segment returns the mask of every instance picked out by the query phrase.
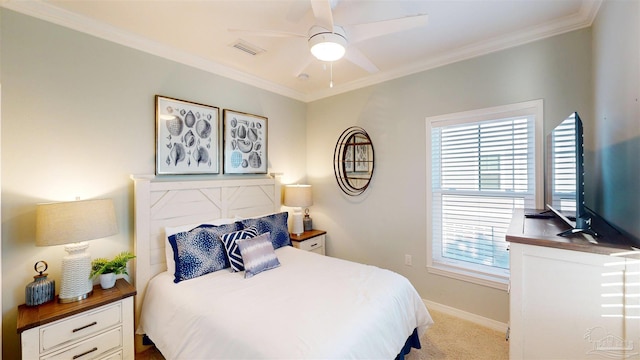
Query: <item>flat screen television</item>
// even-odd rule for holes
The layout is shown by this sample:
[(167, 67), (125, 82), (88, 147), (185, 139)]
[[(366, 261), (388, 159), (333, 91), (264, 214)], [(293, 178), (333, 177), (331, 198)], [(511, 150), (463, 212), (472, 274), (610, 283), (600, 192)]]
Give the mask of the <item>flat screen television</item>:
[(597, 237), (597, 233), (591, 226), (591, 214), (585, 205), (584, 190), (585, 190), (583, 125), (578, 113), (574, 112), (551, 131), (547, 138), (547, 207), (572, 227), (569, 230), (559, 233), (560, 236), (568, 236), (580, 233), (588, 234)]

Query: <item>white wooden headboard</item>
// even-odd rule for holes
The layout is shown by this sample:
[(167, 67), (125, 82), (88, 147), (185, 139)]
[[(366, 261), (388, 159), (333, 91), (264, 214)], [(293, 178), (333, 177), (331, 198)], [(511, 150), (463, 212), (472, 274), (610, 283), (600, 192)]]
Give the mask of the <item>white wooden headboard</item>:
[(166, 242), (164, 227), (197, 223), (220, 218), (248, 217), (281, 211), (281, 186), (278, 180), (273, 178), (230, 179), (210, 180), (169, 180), (148, 175), (131, 175), (134, 182), (134, 205), (135, 209), (134, 248), (136, 257), (133, 262), (132, 277), (137, 293), (135, 301), (135, 320), (137, 326), (147, 284), (152, 277), (166, 270), (165, 249)]

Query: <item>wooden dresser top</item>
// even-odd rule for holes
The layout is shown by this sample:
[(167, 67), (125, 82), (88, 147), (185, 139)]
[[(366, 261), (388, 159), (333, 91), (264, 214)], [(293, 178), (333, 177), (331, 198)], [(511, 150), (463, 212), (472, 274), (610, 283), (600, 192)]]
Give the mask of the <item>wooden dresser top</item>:
[(525, 212), (540, 212), (544, 210), (530, 210), (516, 209), (505, 239), (509, 242), (548, 247), (608, 255), (633, 250), (631, 241), (607, 224), (594, 219), (594, 227), (601, 236), (594, 239), (599, 243), (594, 244), (587, 240), (587, 235), (578, 234), (568, 237), (558, 236), (557, 234), (570, 228), (567, 224), (557, 217), (545, 219), (535, 218), (527, 218), (524, 216)]
[(115, 287), (104, 290), (98, 285), (94, 286), (92, 295), (83, 300), (62, 304), (58, 302), (58, 296), (54, 300), (37, 306), (28, 306), (24, 304), (18, 307), (17, 332), (20, 333), (26, 330), (33, 328), (58, 320), (129, 297), (137, 294), (135, 288), (124, 279), (117, 279)]

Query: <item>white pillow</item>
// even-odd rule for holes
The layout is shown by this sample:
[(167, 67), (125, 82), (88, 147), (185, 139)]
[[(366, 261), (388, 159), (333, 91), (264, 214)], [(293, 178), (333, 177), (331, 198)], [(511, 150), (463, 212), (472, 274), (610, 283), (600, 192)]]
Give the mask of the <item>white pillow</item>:
[(202, 222), (175, 226), (171, 226), (165, 227), (165, 256), (167, 267), (168, 272), (173, 275), (175, 272), (175, 263), (173, 250), (168, 240), (169, 237), (175, 234), (188, 231), (193, 229), (203, 224), (210, 225), (218, 226), (228, 224), (232, 224), (238, 220), (235, 218), (222, 218), (220, 219), (210, 220)]

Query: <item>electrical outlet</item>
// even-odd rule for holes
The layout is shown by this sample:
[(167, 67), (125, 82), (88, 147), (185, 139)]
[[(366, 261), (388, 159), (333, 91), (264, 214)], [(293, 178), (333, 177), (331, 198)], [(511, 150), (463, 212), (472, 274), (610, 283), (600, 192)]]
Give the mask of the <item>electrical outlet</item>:
[(411, 255), (405, 254), (405, 265), (410, 266), (412, 266), (412, 259)]

